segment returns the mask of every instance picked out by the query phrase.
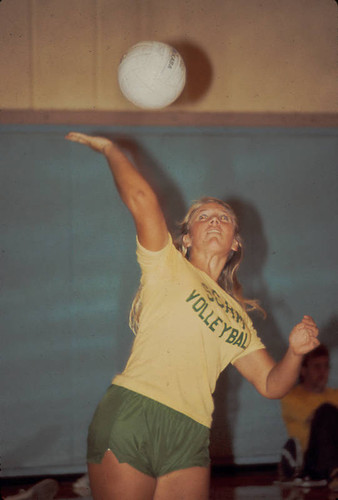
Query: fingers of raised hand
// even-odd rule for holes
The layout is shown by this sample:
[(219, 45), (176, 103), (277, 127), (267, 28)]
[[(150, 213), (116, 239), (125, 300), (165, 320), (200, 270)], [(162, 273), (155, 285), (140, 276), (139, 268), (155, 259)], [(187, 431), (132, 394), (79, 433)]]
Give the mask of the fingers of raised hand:
[(319, 345), (319, 342), (317, 338), (318, 334), (318, 329), (316, 324), (313, 319), (309, 316), (304, 316), (301, 322), (296, 325), (293, 329), (290, 336), (290, 343), (297, 354), (304, 354), (310, 351)]
[(98, 152), (103, 152), (106, 146), (111, 144), (111, 141), (109, 139), (102, 137), (92, 136), (85, 134), (77, 132), (71, 132), (66, 135), (66, 139), (75, 142), (86, 145), (90, 147), (94, 150)]
[(89, 143), (88, 142), (89, 136), (88, 136), (85, 134), (80, 133), (76, 132), (71, 132), (67, 134), (65, 138), (68, 140), (85, 144)]
[(318, 328), (315, 322), (312, 317), (308, 316), (304, 316), (299, 326), (306, 329), (309, 333), (317, 337), (319, 332)]

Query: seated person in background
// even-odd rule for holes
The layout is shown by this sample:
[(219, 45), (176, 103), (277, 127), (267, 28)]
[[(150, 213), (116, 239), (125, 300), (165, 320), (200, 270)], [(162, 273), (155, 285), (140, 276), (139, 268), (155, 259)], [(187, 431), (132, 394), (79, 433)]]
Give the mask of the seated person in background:
[(331, 480), (330, 486), (337, 486), (338, 457), (338, 390), (327, 387), (330, 366), (328, 349), (323, 344), (304, 356), (301, 369), (299, 383), (281, 400), (282, 416), (288, 432), (289, 438), (283, 449), (280, 470), (282, 480), (307, 477), (311, 480)]

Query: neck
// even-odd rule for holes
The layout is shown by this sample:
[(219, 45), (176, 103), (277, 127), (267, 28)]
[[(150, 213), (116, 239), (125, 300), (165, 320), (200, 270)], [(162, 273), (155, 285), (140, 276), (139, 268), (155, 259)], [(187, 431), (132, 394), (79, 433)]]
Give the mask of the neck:
[(210, 276), (213, 280), (217, 282), (222, 271), (227, 261), (227, 256), (209, 255), (209, 256), (197, 254), (197, 255), (192, 252), (189, 261), (197, 268), (203, 271)]

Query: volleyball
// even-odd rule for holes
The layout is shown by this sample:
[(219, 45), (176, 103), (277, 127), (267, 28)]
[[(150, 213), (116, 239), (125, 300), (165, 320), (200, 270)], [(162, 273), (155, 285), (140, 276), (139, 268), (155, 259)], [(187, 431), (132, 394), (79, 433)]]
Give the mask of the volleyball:
[(140, 42), (133, 46), (123, 55), (118, 68), (118, 81), (121, 92), (130, 102), (139, 107), (145, 109), (159, 109), (170, 105), (177, 99), (183, 90), (186, 79), (186, 70), (184, 62), (181, 56), (176, 49), (169, 45), (158, 41), (146, 41)]

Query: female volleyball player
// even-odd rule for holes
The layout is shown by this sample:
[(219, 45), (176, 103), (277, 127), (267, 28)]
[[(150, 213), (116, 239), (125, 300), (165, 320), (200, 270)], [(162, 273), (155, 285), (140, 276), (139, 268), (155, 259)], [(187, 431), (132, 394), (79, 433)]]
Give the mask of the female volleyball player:
[(87, 461), (91, 487), (95, 500), (170, 500), (174, 499), (207, 500), (209, 483), (209, 433), (213, 409), (212, 395), (219, 373), (230, 363), (266, 398), (279, 398), (285, 395), (297, 379), (303, 355), (318, 345), (318, 330), (312, 318), (306, 315), (292, 330), (289, 337), (289, 346), (283, 359), (277, 363), (272, 359), (258, 337), (246, 310), (260, 306), (243, 298), (236, 274), (241, 257), (242, 244), (235, 215), (228, 205), (213, 198), (205, 198), (192, 206), (182, 224), (179, 242), (174, 245), (156, 195), (148, 183), (123, 153), (116, 144), (105, 138), (71, 132), (65, 138), (88, 146), (105, 156), (113, 175), (118, 192), (134, 219), (137, 235), (137, 257), (142, 273), (140, 287), (131, 311), (131, 326), (136, 335), (130, 357), (123, 372), (115, 377), (112, 384), (99, 404), (89, 428)]

